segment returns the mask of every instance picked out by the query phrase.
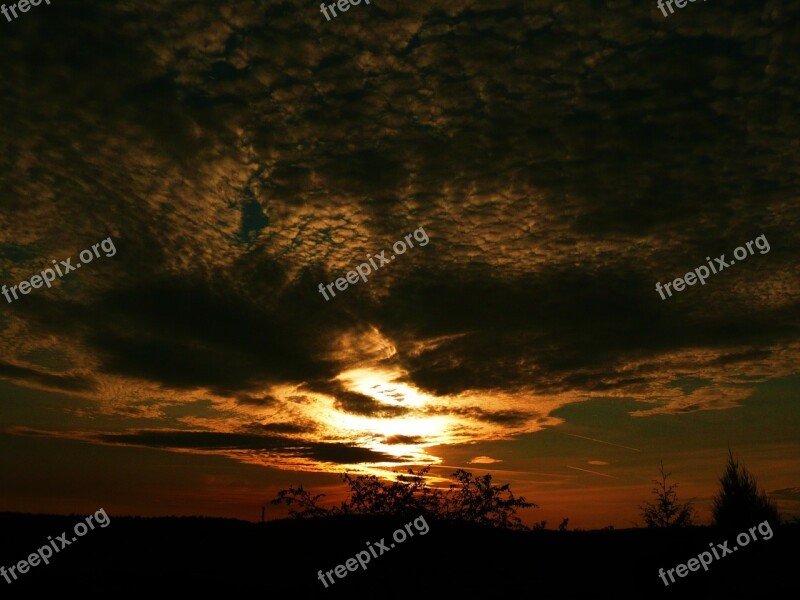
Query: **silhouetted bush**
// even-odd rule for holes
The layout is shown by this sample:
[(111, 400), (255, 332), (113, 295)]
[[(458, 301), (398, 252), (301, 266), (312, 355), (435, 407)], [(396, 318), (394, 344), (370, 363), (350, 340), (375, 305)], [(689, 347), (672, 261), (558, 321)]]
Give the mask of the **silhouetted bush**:
[(459, 469), (450, 476), (457, 481), (446, 491), (428, 487), (426, 479), (429, 466), (417, 472), (409, 470), (407, 474), (398, 476), (396, 481), (384, 481), (373, 475), (352, 476), (348, 473), (343, 474), (342, 478), (349, 488), (349, 498), (338, 507), (324, 508), (318, 504), (324, 494), (312, 495), (301, 487), (281, 490), (271, 504), (287, 504), (290, 516), (297, 518), (314, 517), (325, 515), (399, 515), (403, 516), (427, 514), (443, 520), (475, 523), (510, 529), (526, 529), (516, 513), (518, 509), (538, 506), (522, 497), (515, 497), (508, 484), (500, 486), (492, 484), (492, 476), (488, 474), (475, 478), (472, 473)]
[(384, 481), (373, 475), (364, 475), (353, 477), (348, 472), (341, 476), (350, 489), (350, 496), (336, 511), (345, 514), (400, 515), (404, 516), (423, 513), (438, 514), (442, 512), (442, 497), (438, 490), (427, 487), (425, 476), (429, 471), (427, 467), (416, 473), (411, 469), (406, 474), (398, 476), (397, 480), (392, 482)]

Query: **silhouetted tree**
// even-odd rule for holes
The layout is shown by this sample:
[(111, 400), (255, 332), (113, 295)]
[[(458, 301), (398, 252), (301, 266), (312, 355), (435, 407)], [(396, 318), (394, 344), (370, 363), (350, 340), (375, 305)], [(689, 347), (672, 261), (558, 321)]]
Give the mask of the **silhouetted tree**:
[(279, 491), (276, 498), (271, 501), (271, 504), (276, 505), (283, 503), (289, 507), (289, 516), (296, 518), (306, 518), (322, 516), (331, 512), (318, 504), (318, 501), (326, 495), (323, 494), (312, 495), (300, 485), (297, 489), (291, 486), (287, 489)]
[(393, 514), (401, 515), (427, 513), (439, 514), (443, 500), (441, 492), (427, 487), (425, 478), (431, 467), (426, 467), (418, 472), (409, 469), (407, 474), (401, 475), (393, 482), (384, 481), (373, 475), (352, 476), (348, 473), (343, 474), (342, 478), (351, 490), (349, 500), (344, 501), (339, 510), (346, 514)]
[(748, 527), (766, 520), (776, 524), (779, 522), (779, 514), (776, 506), (763, 490), (759, 493), (757, 482), (755, 478), (733, 455), (729, 447), (729, 454), (724, 473), (720, 478), (720, 490), (713, 500), (712, 515), (714, 524), (721, 527), (732, 529), (739, 529)]
[(655, 503), (645, 502), (640, 508), (643, 519), (648, 527), (680, 527), (693, 525), (695, 510), (691, 501), (684, 503), (678, 502), (676, 490), (678, 483), (667, 483), (671, 473), (666, 473), (662, 460), (660, 466), (660, 479), (652, 480), (655, 485), (652, 491), (656, 498)]
[(446, 498), (445, 513), (448, 517), (460, 520), (510, 529), (526, 529), (515, 512), (522, 508), (537, 507), (535, 503), (527, 502), (524, 497), (516, 498), (510, 488), (510, 484), (499, 486), (491, 484), (492, 478), (490, 473), (480, 477), (474, 477), (472, 473), (459, 469), (451, 475), (458, 482), (451, 485)]
[(318, 501), (324, 494), (312, 495), (301, 486), (280, 491), (271, 504), (286, 504), (292, 517), (312, 517), (331, 514), (407, 515), (424, 513), (446, 520), (476, 523), (511, 529), (526, 529), (516, 513), (518, 509), (538, 506), (522, 497), (515, 497), (508, 484), (500, 486), (491, 484), (493, 477), (489, 474), (475, 478), (472, 473), (459, 469), (451, 475), (457, 481), (446, 491), (428, 487), (426, 479), (429, 466), (417, 472), (410, 470), (405, 474), (398, 476), (396, 481), (384, 481), (373, 475), (353, 475), (344, 472), (342, 478), (349, 488), (349, 496), (340, 506), (326, 509), (318, 505)]
[(567, 528), (569, 520), (568, 518), (564, 518), (562, 522), (560, 523), (558, 527), (558, 531), (567, 531)]

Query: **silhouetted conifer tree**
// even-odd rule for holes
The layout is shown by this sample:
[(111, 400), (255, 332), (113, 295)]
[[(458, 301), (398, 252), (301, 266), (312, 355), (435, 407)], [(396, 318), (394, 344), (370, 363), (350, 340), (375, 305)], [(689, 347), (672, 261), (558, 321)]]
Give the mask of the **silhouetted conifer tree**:
[(714, 524), (727, 529), (737, 530), (750, 527), (765, 520), (775, 524), (779, 523), (779, 514), (776, 506), (763, 490), (759, 493), (757, 482), (755, 478), (733, 455), (729, 447), (729, 454), (724, 473), (720, 478), (720, 490), (713, 500), (712, 516)]

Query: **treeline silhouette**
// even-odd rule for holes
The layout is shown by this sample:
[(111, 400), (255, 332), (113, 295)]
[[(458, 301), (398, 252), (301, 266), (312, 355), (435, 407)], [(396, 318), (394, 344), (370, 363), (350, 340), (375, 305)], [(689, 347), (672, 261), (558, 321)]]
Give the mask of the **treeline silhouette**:
[[(496, 485), (492, 483), (492, 475), (475, 476), (464, 469), (458, 469), (449, 476), (454, 480), (447, 490), (430, 487), (427, 482), (430, 466), (416, 472), (410, 469), (392, 481), (385, 481), (374, 475), (352, 475), (346, 472), (340, 476), (349, 489), (349, 497), (338, 506), (326, 507), (320, 503), (326, 494), (314, 494), (300, 486), (280, 490), (271, 504), (288, 506), (289, 517), (310, 518), (339, 515), (385, 515), (412, 516), (427, 514), (444, 521), (472, 523), (514, 530), (544, 530), (547, 521), (536, 522), (529, 528), (523, 524), (517, 513), (519, 509), (539, 506), (523, 497), (516, 497), (508, 484)], [(763, 490), (759, 491), (757, 480), (733, 454), (729, 447), (726, 466), (719, 480), (720, 488), (713, 500), (713, 525), (726, 529), (737, 529), (767, 520), (776, 525), (780, 523), (780, 516), (775, 504)], [(658, 479), (653, 480), (655, 501), (641, 504), (640, 513), (647, 528), (678, 528), (696, 525), (696, 511), (693, 500), (679, 502), (676, 490), (679, 484), (670, 482), (671, 473), (666, 472), (661, 460)], [(566, 517), (558, 527), (558, 531), (566, 531), (568, 521)]]

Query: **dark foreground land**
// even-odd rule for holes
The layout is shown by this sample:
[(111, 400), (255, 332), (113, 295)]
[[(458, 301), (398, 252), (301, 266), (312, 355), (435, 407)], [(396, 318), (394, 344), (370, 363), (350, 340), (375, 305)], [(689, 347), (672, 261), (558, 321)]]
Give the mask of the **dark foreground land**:
[[(356, 517), (277, 521), (261, 524), (230, 520), (198, 518), (129, 518), (112, 516), (108, 528), (92, 530), (50, 558), (50, 564), (35, 566), (10, 585), (0, 578), (0, 597), (42, 598), (41, 592), (75, 592), (89, 598), (163, 592), (233, 595), (244, 591), (265, 598), (357, 598), (368, 594), (371, 598), (499, 598), (511, 593), (538, 598), (571, 599), (602, 593), (614, 598), (677, 598), (687, 596), (709, 598), (762, 598), (779, 593), (791, 593), (795, 598), (800, 587), (796, 570), (800, 526), (775, 527), (771, 540), (750, 541), (749, 545), (711, 563), (708, 571), (690, 572), (666, 588), (658, 575), (658, 568), (671, 569), (728, 538), (731, 550), (736, 544), (732, 536), (708, 527), (669, 531), (640, 529), (580, 532), (513, 532), (431, 521), (428, 535), (416, 535), (348, 575), (326, 589), (317, 578), (317, 570), (330, 571), (383, 537), (388, 547), (393, 532), (411, 519)], [(25, 515), (4, 513), (0, 515), (0, 566), (12, 566), (65, 531), (70, 540), (79, 517)]]

